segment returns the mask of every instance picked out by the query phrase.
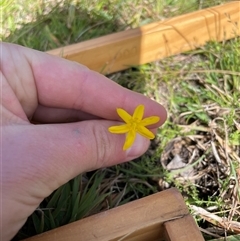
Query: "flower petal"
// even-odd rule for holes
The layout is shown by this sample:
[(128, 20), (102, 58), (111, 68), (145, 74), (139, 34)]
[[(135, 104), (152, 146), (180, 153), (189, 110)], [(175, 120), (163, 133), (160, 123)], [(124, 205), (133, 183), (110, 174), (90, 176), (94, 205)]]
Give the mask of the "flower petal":
[(149, 139), (154, 139), (155, 135), (149, 130), (145, 127), (144, 126), (138, 125), (137, 132), (141, 135)]
[(117, 112), (118, 114), (122, 119), (123, 120), (127, 123), (129, 123), (132, 118), (132, 116), (125, 111), (125, 110), (121, 108), (117, 108)]
[(133, 115), (133, 119), (139, 121), (141, 121), (143, 117), (144, 111), (144, 105), (138, 105), (135, 110)]
[(134, 141), (136, 137), (136, 132), (131, 130), (131, 131), (128, 132), (126, 138), (123, 148), (123, 150), (127, 150), (130, 146), (131, 147), (134, 142)]
[(116, 126), (112, 126), (108, 128), (109, 132), (118, 134), (127, 133), (130, 129), (128, 125), (126, 124), (122, 125)]
[(146, 126), (149, 125), (154, 124), (158, 122), (159, 122), (160, 118), (161, 117), (156, 116), (153, 116), (145, 118), (140, 122), (140, 125)]

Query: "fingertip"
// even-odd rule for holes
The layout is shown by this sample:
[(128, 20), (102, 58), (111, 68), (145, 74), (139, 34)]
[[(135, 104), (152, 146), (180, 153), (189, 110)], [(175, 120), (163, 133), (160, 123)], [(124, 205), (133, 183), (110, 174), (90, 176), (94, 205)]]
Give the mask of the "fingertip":
[(132, 146), (128, 149), (126, 151), (127, 161), (132, 160), (144, 154), (147, 150), (150, 144), (150, 141), (146, 138), (138, 134), (137, 133), (136, 138)]

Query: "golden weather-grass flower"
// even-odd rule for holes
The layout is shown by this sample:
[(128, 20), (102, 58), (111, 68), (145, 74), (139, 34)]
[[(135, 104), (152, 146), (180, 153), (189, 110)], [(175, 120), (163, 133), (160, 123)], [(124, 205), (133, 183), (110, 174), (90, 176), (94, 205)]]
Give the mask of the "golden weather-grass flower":
[(146, 128), (146, 126), (151, 125), (156, 123), (161, 119), (157, 116), (153, 116), (147, 117), (143, 119), (144, 111), (144, 105), (138, 105), (135, 110), (132, 116), (123, 109), (121, 108), (117, 108), (117, 112), (118, 114), (123, 120), (126, 124), (116, 126), (112, 126), (108, 128), (109, 132), (117, 134), (120, 134), (127, 133), (125, 142), (123, 148), (123, 150), (127, 150), (134, 142), (137, 133), (149, 139), (153, 139), (155, 136), (151, 131)]

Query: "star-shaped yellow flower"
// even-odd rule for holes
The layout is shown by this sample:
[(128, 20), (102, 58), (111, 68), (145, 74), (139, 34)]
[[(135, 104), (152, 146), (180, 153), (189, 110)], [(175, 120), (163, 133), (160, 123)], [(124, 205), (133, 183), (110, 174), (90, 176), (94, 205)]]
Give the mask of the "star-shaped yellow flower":
[(161, 119), (157, 116), (153, 116), (142, 119), (144, 114), (144, 105), (138, 105), (135, 110), (132, 116), (125, 111), (124, 109), (118, 108), (117, 107), (117, 112), (119, 116), (123, 119), (126, 124), (121, 125), (117, 126), (110, 126), (108, 130), (112, 133), (120, 134), (127, 133), (126, 139), (124, 144), (123, 149), (124, 150), (128, 149), (133, 143), (136, 137), (136, 133), (138, 133), (143, 136), (149, 139), (153, 139), (155, 136), (152, 132), (145, 127), (146, 126), (151, 125), (156, 123)]

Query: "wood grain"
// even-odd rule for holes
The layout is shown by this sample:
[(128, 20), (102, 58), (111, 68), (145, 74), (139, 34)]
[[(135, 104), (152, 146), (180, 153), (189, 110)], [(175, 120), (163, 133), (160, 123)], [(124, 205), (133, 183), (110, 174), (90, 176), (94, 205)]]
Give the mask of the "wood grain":
[(66, 58), (70, 60), (75, 61), (87, 66), (91, 69), (102, 73), (107, 74), (125, 69), (134, 66), (154, 61), (173, 55), (198, 48), (207, 42), (212, 40), (221, 41), (232, 38), (239, 35), (240, 17), (239, 19), (240, 7), (240, 3), (238, 0), (222, 5), (194, 12), (187, 14), (162, 21), (153, 23), (134, 29), (108, 35), (87, 41), (48, 51), (48, 53)]
[(165, 241), (204, 241), (203, 237), (199, 231), (199, 230), (192, 216), (190, 214), (178, 219), (177, 219), (164, 223), (165, 233)]
[(145, 241), (147, 240), (152, 241), (156, 240), (160, 241), (164, 240), (163, 233), (163, 223), (170, 220), (178, 219), (189, 214), (188, 209), (180, 193), (174, 188), (173, 188), (126, 204), (110, 210), (94, 215), (76, 222), (71, 223), (67, 225), (31, 238), (27, 239), (27, 241), (51, 241), (55, 240), (60, 241), (125, 241)]

